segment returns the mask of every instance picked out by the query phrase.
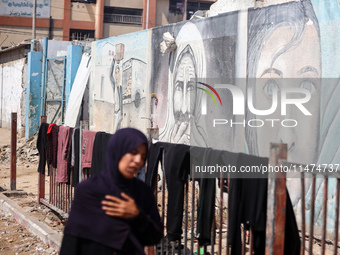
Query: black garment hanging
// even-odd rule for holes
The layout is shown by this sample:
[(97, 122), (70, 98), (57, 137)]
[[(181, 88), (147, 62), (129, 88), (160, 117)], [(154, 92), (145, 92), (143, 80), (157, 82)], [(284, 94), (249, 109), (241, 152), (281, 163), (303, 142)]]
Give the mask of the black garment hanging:
[(112, 134), (111, 134), (104, 132), (97, 132), (95, 136), (92, 155), (91, 168), (90, 172), (92, 176), (99, 173), (100, 172), (105, 169), (105, 158), (107, 147), (108, 142)]
[[(254, 178), (250, 179), (242, 178), (230, 178), (229, 195), (229, 202), (228, 207), (229, 215), (228, 219), (229, 225), (228, 244), (231, 244), (231, 255), (236, 255), (241, 254), (241, 235), (240, 224), (242, 223), (253, 228), (254, 240), (254, 251), (256, 255), (261, 255), (265, 253), (265, 249), (267, 202), (267, 194), (268, 178)], [(285, 242), (285, 255), (292, 255), (299, 254), (300, 246), (300, 240), (297, 226), (288, 191), (287, 193), (286, 209)], [(259, 166), (268, 165), (268, 158), (257, 157), (240, 153), (238, 159), (238, 170), (242, 166)]]
[(54, 124), (49, 124), (52, 125), (51, 130), (51, 132), (48, 138), (47, 153), (47, 161), (50, 166), (51, 164), (53, 168), (57, 168), (57, 164), (58, 148), (58, 142), (59, 126)]
[(157, 176), (158, 163), (161, 158), (164, 168), (165, 176), (168, 192), (168, 201), (167, 224), (167, 236), (169, 241), (181, 240), (184, 199), (184, 185), (186, 182), (189, 174), (190, 168), (189, 146), (181, 144), (175, 144), (160, 142), (150, 145), (146, 178), (146, 183), (152, 186)]
[(66, 148), (65, 153), (65, 159), (67, 162), (67, 172), (68, 180), (67, 184), (69, 185), (71, 184), (70, 179), (71, 181), (72, 166), (71, 166), (72, 148), (72, 139), (74, 128), (70, 128), (69, 133), (69, 137), (68, 139)]
[(79, 128), (75, 128), (73, 132), (74, 132), (74, 144), (71, 145), (74, 147), (75, 158), (73, 171), (72, 186), (75, 187), (79, 182), (79, 173), (80, 175), (79, 168), (79, 158), (80, 148), (79, 150), (80, 144), (80, 130)]
[[(205, 174), (199, 178), (194, 180), (199, 182), (199, 195), (197, 213), (197, 228), (196, 235), (200, 246), (209, 245), (211, 244), (211, 232), (215, 209), (216, 182), (215, 178), (209, 178), (210, 173), (203, 173)], [(210, 148), (191, 147), (190, 152), (190, 161), (194, 170), (196, 166), (204, 167), (213, 166), (220, 163), (220, 155), (214, 150)]]
[(45, 169), (47, 157), (47, 147), (48, 141), (47, 136), (47, 132), (49, 125), (48, 123), (41, 123), (39, 130), (37, 141), (37, 147), (39, 154), (39, 159), (38, 172), (44, 174), (45, 174)]

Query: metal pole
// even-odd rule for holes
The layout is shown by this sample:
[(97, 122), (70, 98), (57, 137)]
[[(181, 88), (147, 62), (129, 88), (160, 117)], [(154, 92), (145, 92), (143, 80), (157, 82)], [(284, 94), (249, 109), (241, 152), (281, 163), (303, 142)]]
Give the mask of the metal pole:
[(10, 178), (11, 182), (10, 185), (11, 190), (16, 190), (16, 157), (17, 137), (17, 114), (16, 112), (12, 112), (11, 115), (11, 171)]
[(183, 13), (183, 21), (186, 21), (187, 19), (187, 0), (184, 0)]
[[(40, 200), (45, 198), (45, 173), (40, 173), (39, 171), (38, 176), (38, 201), (36, 202), (40, 203)], [(40, 116), (40, 125), (47, 122), (47, 116)]]
[(146, 21), (146, 29), (148, 29), (149, 17), (149, 1), (151, 0), (147, 0), (147, 6)]
[[(271, 255), (273, 254), (278, 255), (283, 255), (284, 253), (285, 230), (286, 212), (286, 174), (283, 172), (279, 172), (277, 173), (270, 173), (268, 176), (268, 187), (267, 212), (266, 235), (266, 248), (265, 255)], [(287, 160), (287, 144), (280, 144), (270, 143), (270, 151), (269, 166), (280, 166), (279, 160)]]
[(3, 86), (4, 88), (3, 82), (4, 78), (3, 80), (3, 67), (1, 64), (1, 98), (0, 96), (1, 104), (0, 120), (0, 127), (2, 128), (3, 119), (2, 115), (3, 111), (3, 102), (4, 98), (3, 93)]
[(33, 0), (33, 10), (32, 25), (32, 39), (35, 40), (36, 38), (36, 6), (37, 0)]
[(45, 109), (46, 96), (46, 92), (47, 68), (47, 63), (48, 45), (48, 39), (49, 38), (45, 37), (43, 43), (43, 57), (42, 68), (42, 72), (41, 91), (41, 100), (40, 111), (41, 115), (45, 115), (46, 114)]

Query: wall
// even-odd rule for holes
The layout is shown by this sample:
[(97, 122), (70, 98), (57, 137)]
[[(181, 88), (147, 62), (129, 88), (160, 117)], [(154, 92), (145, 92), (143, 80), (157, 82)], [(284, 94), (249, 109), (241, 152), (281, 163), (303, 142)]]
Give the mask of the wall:
[(105, 6), (112, 6), (124, 8), (138, 8), (142, 9), (143, 7), (143, 0), (131, 0), (127, 1), (115, 0), (105, 0)]
[(95, 20), (95, 14), (96, 4), (88, 4), (82, 3), (75, 2), (71, 3), (71, 20), (90, 21), (94, 22)]
[[(94, 61), (90, 97), (93, 109), (90, 115), (90, 123), (93, 130), (115, 131), (117, 127), (129, 126), (133, 120), (133, 125), (144, 130), (152, 124), (141, 117), (151, 118), (154, 126), (159, 128), (160, 140), (169, 142), (189, 144), (251, 154), (259, 156), (269, 156), (269, 142), (283, 142), (288, 144), (288, 161), (307, 164), (340, 164), (340, 148), (338, 140), (340, 129), (340, 88), (338, 84), (340, 75), (340, 45), (339, 34), (340, 20), (339, 3), (335, 1), (314, 1), (292, 2), (260, 8), (253, 8), (227, 13), (204, 19), (168, 25), (150, 30), (100, 41), (94, 43), (93, 52)], [(114, 90), (115, 78), (113, 59), (120, 51), (115, 45), (128, 42), (136, 46), (125, 46), (123, 63), (129, 59), (135, 58), (147, 64), (139, 76), (146, 77), (145, 94), (145, 102), (134, 120), (127, 115), (136, 112), (134, 108), (125, 108), (124, 91)], [(334, 224), (335, 192), (335, 180), (329, 182), (327, 230), (332, 233)], [(163, 54), (159, 51), (164, 32), (168, 32), (175, 37), (177, 48), (172, 53)], [(288, 179), (288, 187), (295, 210), (299, 210), (301, 204), (299, 183), (294, 179)], [(322, 210), (323, 180), (317, 180), (316, 227), (321, 226)], [(310, 178), (306, 178), (307, 208), (310, 202)], [(120, 74), (119, 83), (122, 88), (127, 87), (131, 82)], [(286, 95), (291, 100), (287, 107), (283, 104)], [(226, 84), (232, 87), (218, 88), (216, 84)], [(204, 83), (216, 88), (216, 94), (211, 90)], [(238, 91), (238, 96), (233, 98), (231, 90)], [(192, 82), (191, 78), (202, 83)]]
[(142, 29), (141, 25), (136, 25), (120, 24), (108, 23), (104, 23), (103, 26), (103, 37), (106, 38), (110, 36), (116, 36), (129, 33), (133, 33), (134, 32), (139, 31)]
[(110, 132), (112, 133), (116, 130), (122, 127), (127, 126), (137, 127), (145, 131), (149, 123), (141, 118), (147, 116), (146, 108), (148, 91), (145, 73), (148, 61), (147, 57), (148, 47), (148, 30), (110, 38), (92, 43), (92, 48), (95, 53), (92, 56), (92, 66), (95, 71), (91, 73), (90, 102), (90, 125), (93, 130)]
[[(1, 26), (0, 42), (2, 43), (1, 47), (11, 47), (12, 45), (11, 41), (15, 44), (19, 44), (25, 40), (31, 40), (32, 36), (32, 27), (28, 27), (8, 26)], [(41, 38), (50, 36), (49, 35), (49, 29), (47, 28), (37, 28), (36, 31), (36, 38)], [(58, 37), (58, 32), (54, 31), (53, 34), (56, 37)]]
[[(157, 4), (156, 9), (157, 7), (156, 14), (156, 26), (160, 26), (169, 24), (169, 15), (174, 15), (170, 13), (169, 12), (169, 0), (160, 0), (162, 1), (157, 1)], [(178, 21), (182, 21), (182, 19), (178, 20)]]
[(54, 19), (63, 19), (64, 1), (56, 0), (51, 0), (51, 18)]
[(26, 84), (26, 69), (27, 67), (26, 58), (21, 59), (3, 64), (0, 65), (0, 75), (1, 73), (0, 86), (1, 101), (0, 108), (1, 119), (0, 121), (2, 129), (3, 128), (11, 129), (11, 112), (17, 112), (17, 120), (18, 118), (17, 129), (18, 133), (22, 136), (24, 135), (25, 112), (26, 92), (25, 94)]

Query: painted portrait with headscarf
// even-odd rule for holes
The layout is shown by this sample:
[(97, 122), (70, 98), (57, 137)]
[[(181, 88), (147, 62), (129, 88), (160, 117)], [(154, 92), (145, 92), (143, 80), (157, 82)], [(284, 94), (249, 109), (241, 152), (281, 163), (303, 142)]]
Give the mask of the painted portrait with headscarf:
[(197, 89), (196, 83), (197, 79), (206, 77), (206, 70), (205, 57), (202, 37), (196, 26), (192, 22), (187, 22), (180, 30), (178, 34), (174, 36), (176, 43), (177, 49), (170, 54), (168, 85), (168, 102), (166, 122), (164, 127), (160, 129), (160, 140), (168, 142), (205, 146), (207, 145), (206, 137), (202, 123), (201, 116), (201, 104), (202, 92)]

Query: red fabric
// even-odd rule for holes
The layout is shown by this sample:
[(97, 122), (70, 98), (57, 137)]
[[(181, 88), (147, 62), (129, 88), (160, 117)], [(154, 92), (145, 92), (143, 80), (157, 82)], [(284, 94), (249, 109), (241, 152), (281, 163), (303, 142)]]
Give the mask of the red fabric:
[(67, 166), (67, 162), (64, 157), (66, 148), (67, 148), (67, 144), (69, 136), (69, 133), (70, 127), (66, 126), (60, 126), (59, 129), (58, 139), (58, 143), (57, 168), (56, 181), (62, 183), (68, 182)]
[(47, 131), (47, 136), (49, 139), (49, 136), (52, 131), (52, 129), (53, 125), (57, 125), (54, 123), (51, 124), (50, 123)]
[(48, 164), (53, 166), (53, 168), (57, 168), (57, 160), (58, 144), (58, 140), (59, 126), (57, 125), (52, 125), (51, 128), (52, 131), (49, 133), (52, 134), (48, 137), (47, 152), (47, 156)]
[(91, 168), (92, 156), (94, 142), (95, 136), (97, 132), (94, 131), (84, 130), (83, 131), (82, 146), (81, 150), (81, 154), (82, 158), (81, 159), (82, 165), (82, 169), (87, 168)]

